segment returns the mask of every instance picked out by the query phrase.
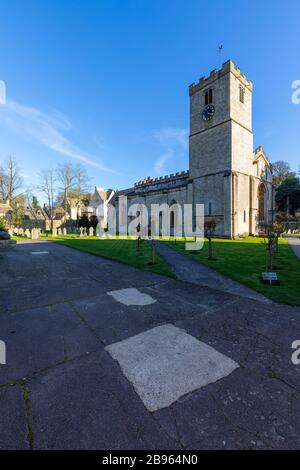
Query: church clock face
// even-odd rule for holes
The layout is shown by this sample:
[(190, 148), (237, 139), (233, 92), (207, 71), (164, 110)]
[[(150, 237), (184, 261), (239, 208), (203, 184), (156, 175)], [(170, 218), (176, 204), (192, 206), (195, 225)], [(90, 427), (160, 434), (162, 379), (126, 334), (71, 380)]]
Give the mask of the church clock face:
[(202, 114), (202, 117), (204, 121), (209, 121), (213, 118), (215, 111), (214, 105), (210, 104), (204, 107)]

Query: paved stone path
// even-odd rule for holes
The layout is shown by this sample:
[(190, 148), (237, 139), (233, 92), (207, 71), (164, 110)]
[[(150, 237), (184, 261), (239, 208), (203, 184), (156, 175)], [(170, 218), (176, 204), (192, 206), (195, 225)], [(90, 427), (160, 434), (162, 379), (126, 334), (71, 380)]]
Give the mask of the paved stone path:
[[(6, 365), (0, 365), (0, 449), (229, 449), (300, 448), (300, 367), (291, 362), (291, 343), (300, 337), (300, 308), (265, 303), (183, 281), (166, 278), (52, 243), (30, 243), (18, 244), (16, 251), (0, 253), (0, 339), (6, 343)], [(47, 252), (35, 256), (31, 252)], [(184, 387), (177, 386), (183, 380)]]
[(300, 237), (287, 237), (289, 243), (298, 257), (300, 258)]
[(199, 285), (209, 287), (240, 296), (252, 299), (259, 300), (263, 302), (271, 303), (272, 301), (264, 296), (249, 288), (196, 261), (185, 254), (181, 254), (163, 242), (157, 242), (157, 251), (161, 257), (163, 257), (176, 275), (178, 279), (190, 282)]

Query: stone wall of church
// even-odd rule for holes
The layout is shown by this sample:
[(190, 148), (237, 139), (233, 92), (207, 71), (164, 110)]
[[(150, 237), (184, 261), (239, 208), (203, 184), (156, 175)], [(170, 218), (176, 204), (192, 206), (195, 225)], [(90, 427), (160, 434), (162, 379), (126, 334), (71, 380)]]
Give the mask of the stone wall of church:
[(189, 161), (190, 169), (190, 177), (195, 178), (213, 173), (216, 173), (220, 171), (227, 171), (231, 169), (231, 123), (228, 121), (199, 134), (193, 135), (190, 136), (189, 152), (190, 157)]
[(227, 188), (224, 180), (224, 172), (219, 173), (194, 179), (193, 183), (194, 189), (194, 204), (204, 204), (204, 214), (206, 217), (213, 216), (218, 222), (216, 230), (216, 234), (219, 236), (230, 236), (229, 227), (225, 229), (226, 222), (224, 216), (225, 212), (225, 208), (229, 207), (230, 212), (230, 188)]
[(253, 160), (253, 134), (244, 128), (240, 125), (232, 121), (231, 129), (232, 151), (231, 157), (232, 159), (231, 167), (233, 171), (244, 173), (248, 175), (252, 174)]
[(237, 236), (243, 234), (248, 234), (249, 232), (250, 203), (250, 176), (240, 173), (234, 173), (233, 195), (234, 193), (233, 201), (233, 205), (232, 210), (234, 214), (234, 219), (233, 236)]

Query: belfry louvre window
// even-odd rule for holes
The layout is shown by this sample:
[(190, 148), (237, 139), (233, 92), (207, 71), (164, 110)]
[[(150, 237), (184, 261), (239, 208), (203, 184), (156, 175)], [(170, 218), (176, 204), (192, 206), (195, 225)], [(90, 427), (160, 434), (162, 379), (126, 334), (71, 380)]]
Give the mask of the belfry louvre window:
[(211, 104), (213, 101), (213, 91), (214, 90), (210, 89), (205, 92), (205, 105)]
[(239, 99), (241, 103), (244, 103), (245, 99), (245, 90), (241, 85), (239, 88)]

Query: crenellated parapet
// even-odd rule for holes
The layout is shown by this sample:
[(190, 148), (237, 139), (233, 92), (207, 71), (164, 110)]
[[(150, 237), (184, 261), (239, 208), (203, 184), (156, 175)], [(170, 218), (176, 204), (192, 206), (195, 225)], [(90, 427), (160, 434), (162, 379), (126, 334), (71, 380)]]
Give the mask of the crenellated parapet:
[(163, 184), (176, 181), (177, 180), (181, 180), (186, 179), (189, 175), (189, 171), (188, 170), (184, 171), (183, 171), (164, 176), (160, 176), (159, 178), (151, 178), (151, 176), (148, 176), (142, 180), (139, 181), (133, 184), (136, 189), (141, 188), (152, 185)]
[(228, 60), (228, 61), (224, 63), (221, 69), (215, 69), (211, 71), (209, 76), (202, 76), (198, 83), (192, 83), (189, 87), (189, 94), (192, 95), (198, 91), (210, 85), (216, 80), (220, 78), (224, 75), (228, 73), (232, 73), (235, 77), (239, 79), (244, 86), (248, 88), (252, 91), (252, 81), (247, 79), (246, 75), (236, 66), (232, 60)]

